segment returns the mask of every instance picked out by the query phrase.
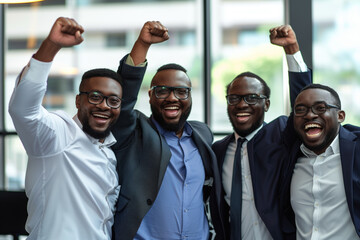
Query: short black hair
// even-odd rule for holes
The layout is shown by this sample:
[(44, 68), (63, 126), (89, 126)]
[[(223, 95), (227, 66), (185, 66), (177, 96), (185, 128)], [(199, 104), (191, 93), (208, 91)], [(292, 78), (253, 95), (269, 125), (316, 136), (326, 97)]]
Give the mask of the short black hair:
[(95, 77), (107, 77), (113, 79), (118, 82), (119, 82), (121, 86), (123, 86), (123, 82), (121, 76), (114, 71), (106, 68), (95, 68), (97, 69), (92, 69), (85, 72), (82, 76), (81, 82), (79, 87), (79, 91), (81, 89), (85, 81), (90, 78)]
[(271, 92), (271, 91), (269, 87), (265, 81), (265, 80), (261, 78), (261, 77), (254, 73), (248, 71), (246, 72), (241, 73), (234, 78), (226, 87), (226, 93), (228, 96), (229, 89), (231, 85), (237, 78), (244, 77), (249, 77), (254, 78), (260, 81), (260, 82), (263, 87), (263, 93), (269, 100)]
[(337, 102), (335, 103), (341, 110), (341, 101), (339, 96), (337, 92), (332, 88), (328, 86), (320, 84), (318, 84), (312, 83), (314, 84), (310, 84), (303, 88), (301, 91), (302, 92), (308, 89), (321, 89), (329, 92), (335, 100)]
[(164, 71), (162, 70), (167, 70), (171, 69), (183, 71), (183, 72), (187, 73), (187, 70), (182, 66), (178, 64), (174, 63), (171, 63), (163, 65), (157, 69), (157, 72)]
[(170, 64), (166, 64), (161, 66), (157, 69), (156, 73), (152, 79), (151, 84), (150, 82), (150, 86), (152, 86), (154, 78), (158, 72), (159, 73), (160, 71), (169, 70), (176, 70), (184, 72), (187, 76), (189, 80), (190, 85), (191, 87), (191, 81), (187, 73), (187, 70), (182, 66), (178, 64), (174, 63), (168, 63)]

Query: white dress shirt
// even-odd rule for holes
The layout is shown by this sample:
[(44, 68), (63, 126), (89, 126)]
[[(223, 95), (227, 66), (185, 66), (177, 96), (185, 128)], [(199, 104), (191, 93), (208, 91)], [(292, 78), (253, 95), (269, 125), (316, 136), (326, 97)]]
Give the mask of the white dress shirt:
[(117, 142), (111, 133), (102, 143), (83, 132), (82, 127), (76, 115), (73, 119), (63, 112), (49, 113), (41, 104), (46, 88), (46, 82), (50, 69), (51, 63), (46, 63), (31, 59), (28, 65), (21, 74), (21, 81), (17, 80), (14, 91), (9, 104), (9, 111), (14, 123), (17, 132), (25, 148), (29, 158), (26, 172), (25, 189), (28, 199), (28, 218), (26, 224), (26, 229), (29, 233), (28, 240), (85, 240), (106, 240), (111, 239), (111, 230), (116, 202), (120, 188), (116, 168), (116, 158), (110, 146)]
[[(241, 163), (242, 185), (242, 200), (241, 223), (242, 221), (241, 230), (242, 240), (268, 240), (272, 239), (270, 234), (264, 223), (259, 215), (255, 206), (250, 168), (247, 148), (247, 144), (256, 134), (262, 127), (262, 125), (245, 138), (247, 140), (243, 143), (241, 151)], [(224, 161), (222, 173), (223, 185), (225, 193), (225, 199), (230, 207), (231, 192), (234, 158), (237, 144), (236, 143), (239, 136), (235, 133), (236, 140), (230, 143), (227, 150)]]
[(354, 240), (359, 239), (350, 215), (347, 203), (344, 186), (338, 135), (324, 153), (317, 155), (303, 145), (301, 145), (301, 150), (305, 156), (298, 159), (293, 173), (291, 185), (291, 204), (295, 214), (298, 240)]

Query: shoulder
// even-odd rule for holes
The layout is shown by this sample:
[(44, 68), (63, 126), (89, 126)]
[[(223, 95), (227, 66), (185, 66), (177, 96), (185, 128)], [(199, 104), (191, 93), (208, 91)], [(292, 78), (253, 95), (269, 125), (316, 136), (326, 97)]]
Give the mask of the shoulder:
[(212, 136), (212, 133), (208, 125), (202, 122), (198, 121), (188, 121), (188, 123), (192, 128), (194, 130), (198, 131), (202, 134), (211, 134)]
[(213, 134), (208, 125), (202, 122), (198, 121), (188, 121), (187, 123), (190, 125), (193, 131), (193, 134), (196, 136), (200, 136), (203, 140), (203, 141), (208, 143), (211, 147), (211, 145), (213, 141)]
[(359, 141), (360, 141), (360, 127), (358, 126), (353, 125), (349, 124), (346, 124), (340, 127), (340, 135), (346, 138), (354, 138), (354, 140)]
[(215, 151), (213, 152), (217, 152), (221, 151), (221, 149), (226, 148), (227, 148), (227, 145), (228, 147), (230, 141), (232, 140), (230, 139), (234, 139), (234, 134), (230, 134), (221, 139), (216, 141), (216, 142), (213, 143), (212, 148)]

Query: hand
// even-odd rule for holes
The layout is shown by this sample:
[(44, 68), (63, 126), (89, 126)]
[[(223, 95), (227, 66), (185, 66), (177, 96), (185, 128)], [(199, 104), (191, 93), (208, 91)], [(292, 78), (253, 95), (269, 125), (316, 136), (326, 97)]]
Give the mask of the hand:
[(64, 47), (69, 47), (80, 44), (83, 40), (82, 34), (84, 31), (83, 27), (77, 23), (74, 19), (70, 18), (60, 17), (55, 22), (49, 34), (48, 39), (50, 41), (54, 44), (61, 48)]
[(287, 54), (293, 54), (299, 51), (299, 46), (296, 37), (295, 33), (290, 25), (282, 25), (277, 27), (269, 29), (270, 33), (270, 39), (271, 43), (275, 45), (282, 46)]
[(55, 22), (48, 36), (42, 43), (40, 47), (33, 57), (40, 61), (47, 62), (51, 62), (54, 58), (58, 51), (63, 47), (69, 47), (80, 44), (83, 41), (83, 37), (81, 35), (84, 31), (83, 27), (77, 23), (74, 19), (69, 18), (59, 17)]
[(163, 42), (169, 39), (168, 29), (162, 25), (159, 21), (149, 21), (144, 24), (144, 25), (139, 35), (138, 40), (142, 42), (144, 44), (150, 45), (154, 43), (158, 43)]
[(143, 26), (140, 33), (138, 38), (134, 44), (134, 45), (130, 53), (130, 55), (132, 58), (135, 65), (136, 66), (141, 63), (143, 63), (146, 59), (147, 53), (151, 45), (155, 43), (160, 43), (165, 41), (169, 38), (168, 29), (162, 25), (159, 21), (147, 21)]

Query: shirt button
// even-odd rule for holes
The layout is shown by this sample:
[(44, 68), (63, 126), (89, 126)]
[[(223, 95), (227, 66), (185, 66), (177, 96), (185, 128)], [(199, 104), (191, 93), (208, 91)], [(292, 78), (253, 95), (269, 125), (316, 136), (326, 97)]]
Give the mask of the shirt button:
[(151, 199), (147, 199), (147, 203), (148, 205), (152, 205), (152, 203), (153, 203)]
[(188, 209), (184, 209), (184, 212), (188, 212)]

